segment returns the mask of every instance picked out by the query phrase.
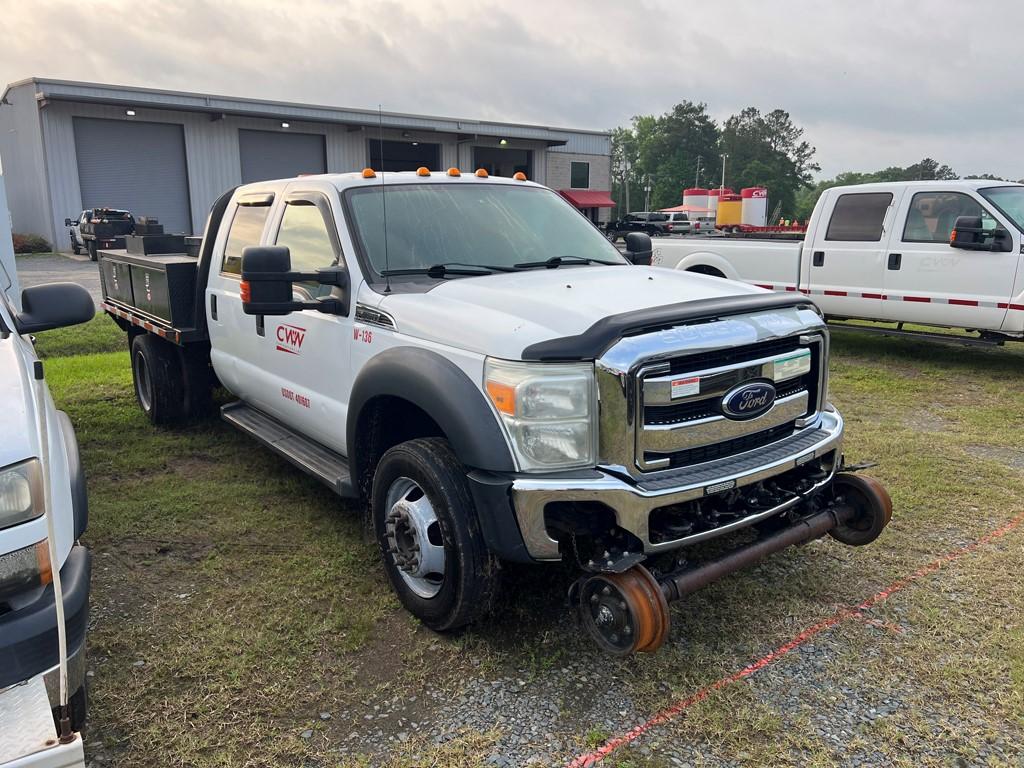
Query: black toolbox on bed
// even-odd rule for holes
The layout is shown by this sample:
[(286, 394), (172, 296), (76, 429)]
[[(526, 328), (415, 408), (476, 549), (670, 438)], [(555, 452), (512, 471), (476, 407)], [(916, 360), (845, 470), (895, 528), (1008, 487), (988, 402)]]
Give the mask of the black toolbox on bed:
[(104, 298), (145, 315), (173, 328), (182, 330), (195, 328), (195, 296), (198, 260), (182, 252), (137, 254), (124, 250), (100, 252), (100, 272)]

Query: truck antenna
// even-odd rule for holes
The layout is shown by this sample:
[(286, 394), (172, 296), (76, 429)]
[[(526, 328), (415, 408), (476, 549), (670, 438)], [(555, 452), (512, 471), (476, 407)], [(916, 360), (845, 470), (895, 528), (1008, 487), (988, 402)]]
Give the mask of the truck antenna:
[(384, 248), (385, 270), (385, 294), (389, 294), (391, 291), (388, 247), (387, 226), (386, 197), (386, 186), (384, 178), (384, 139), (383, 130), (382, 107), (378, 104), (379, 141), (381, 173), (382, 209)]

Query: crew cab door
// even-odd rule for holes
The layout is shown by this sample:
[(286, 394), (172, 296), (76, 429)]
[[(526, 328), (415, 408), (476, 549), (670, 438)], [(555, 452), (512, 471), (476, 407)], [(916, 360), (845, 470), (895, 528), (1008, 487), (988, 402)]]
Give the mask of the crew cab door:
[[(986, 207), (983, 201), (965, 192), (951, 191), (937, 186), (933, 189), (912, 190), (905, 195), (887, 253), (882, 317), (889, 320), (979, 329), (999, 330), (1005, 317), (1020, 254), (1019, 233)], [(991, 233), (1000, 225), (1012, 233), (1013, 245), (1011, 251), (979, 251), (956, 249), (949, 245), (951, 231), (958, 216), (981, 216), (984, 230)]]
[[(253, 329), (257, 339), (257, 361), (263, 381), (265, 410), (293, 428), (344, 455), (348, 398), (352, 385), (351, 356), (354, 297), (347, 318), (306, 309), (283, 316), (262, 317), (262, 328)], [(309, 271), (345, 263), (334, 206), (338, 204), (336, 192), (311, 190), (308, 183), (294, 182), (288, 186), (267, 233), (267, 244), (289, 247), (293, 271)], [(310, 301), (342, 289), (311, 283), (295, 283), (294, 290), (296, 300)], [(355, 285), (344, 290), (355, 291)]]
[(902, 192), (898, 190), (859, 192), (842, 192), (828, 189), (819, 203), (820, 216), (810, 237), (804, 244), (801, 262), (801, 284), (807, 286), (816, 303), (828, 316), (876, 319), (881, 311), (885, 267), (886, 245)]

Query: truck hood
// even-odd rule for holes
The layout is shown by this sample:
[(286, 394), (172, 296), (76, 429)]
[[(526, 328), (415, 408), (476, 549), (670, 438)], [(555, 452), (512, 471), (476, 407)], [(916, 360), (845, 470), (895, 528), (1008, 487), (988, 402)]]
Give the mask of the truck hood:
[(698, 274), (648, 267), (621, 267), (591, 266), (536, 270), (448, 280), (425, 293), (394, 293), (385, 297), (378, 306), (394, 316), (399, 333), (485, 355), (519, 360), (525, 347), (538, 342), (579, 334), (604, 317), (674, 303), (766, 292), (748, 284)]
[(0, 468), (36, 455), (37, 449), (34, 402), (31, 397), (31, 385), (14, 341), (14, 335), (9, 335), (6, 339), (0, 338), (0, 421), (0, 434), (3, 438), (0, 442)]

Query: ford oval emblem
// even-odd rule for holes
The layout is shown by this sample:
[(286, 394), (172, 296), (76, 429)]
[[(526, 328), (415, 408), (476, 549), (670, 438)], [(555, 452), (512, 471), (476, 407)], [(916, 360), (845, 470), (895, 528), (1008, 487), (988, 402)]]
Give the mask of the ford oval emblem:
[(762, 415), (771, 409), (775, 401), (776, 395), (775, 387), (767, 381), (755, 381), (742, 384), (730, 390), (723, 398), (721, 404), (723, 414), (732, 420), (745, 420), (755, 418)]

